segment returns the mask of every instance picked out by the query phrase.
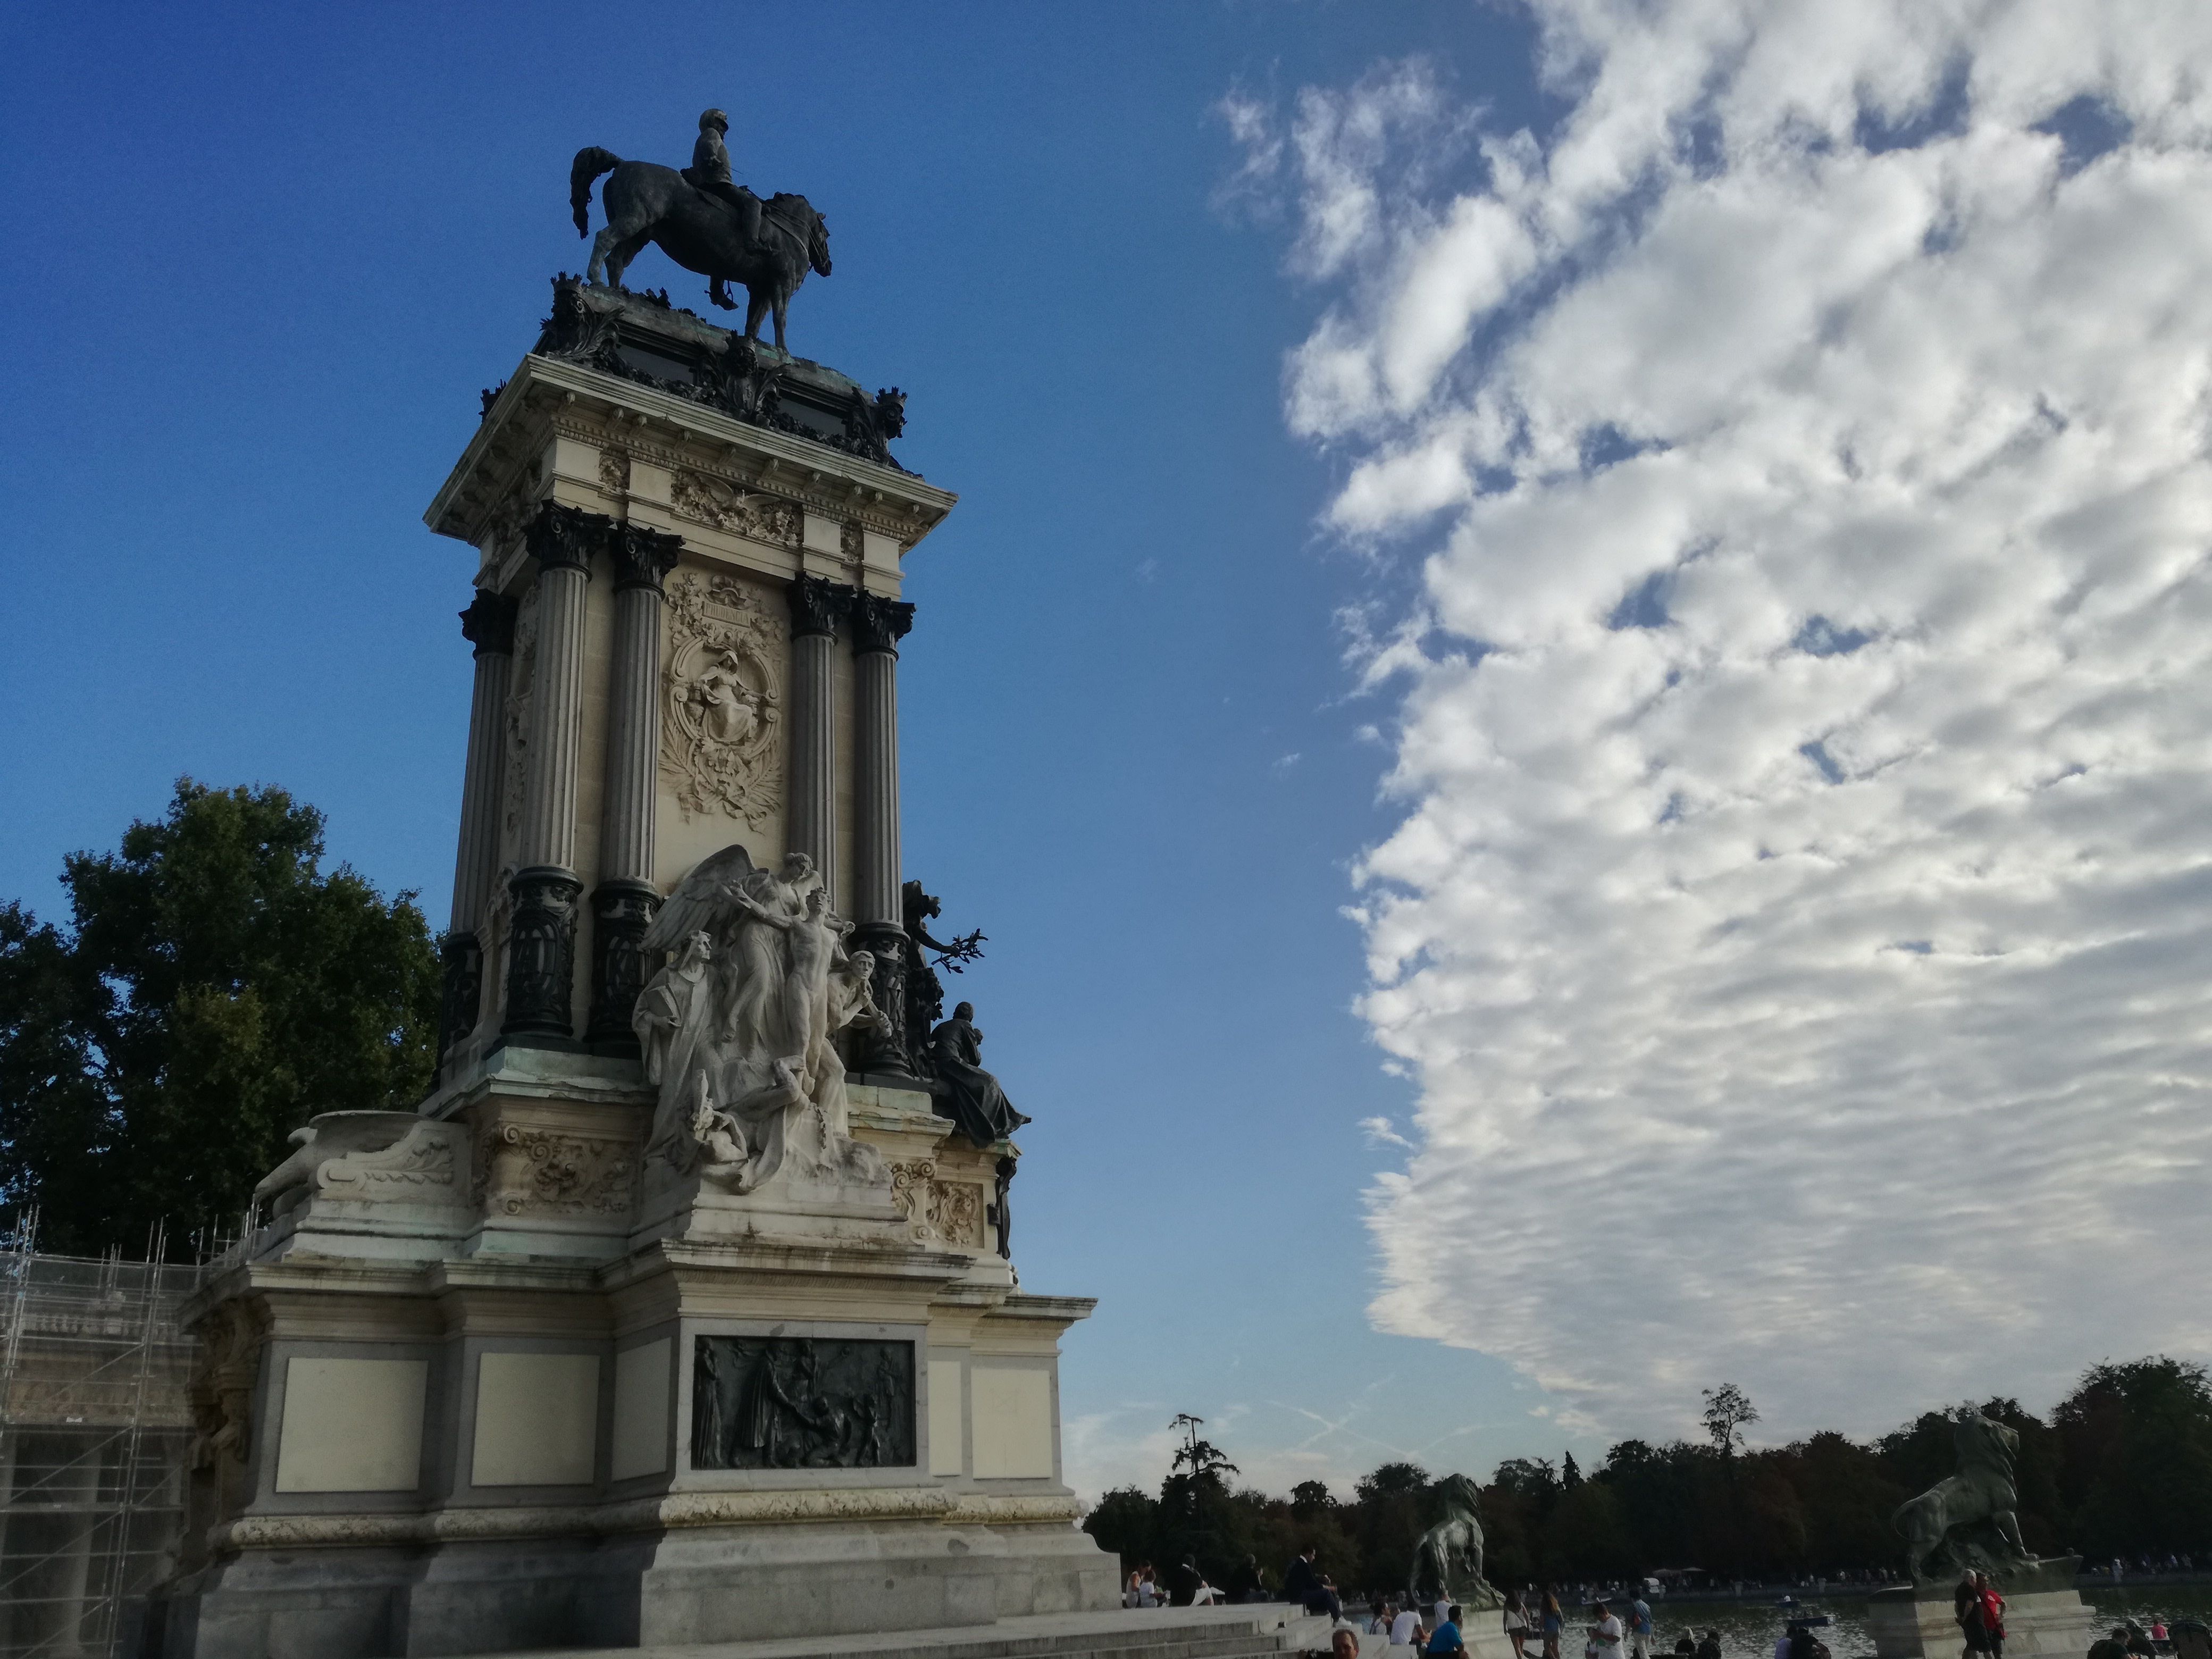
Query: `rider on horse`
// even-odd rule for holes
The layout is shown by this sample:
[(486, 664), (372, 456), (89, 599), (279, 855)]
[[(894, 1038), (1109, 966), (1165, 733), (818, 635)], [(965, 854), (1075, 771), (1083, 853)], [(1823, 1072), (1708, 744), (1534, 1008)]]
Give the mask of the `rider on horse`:
[(720, 109), (708, 109), (699, 118), (700, 133), (695, 145), (692, 166), (683, 170), (683, 175), (692, 185), (727, 203), (735, 210), (745, 245), (757, 245), (761, 228), (762, 203), (755, 192), (734, 184), (725, 139), (729, 122)]

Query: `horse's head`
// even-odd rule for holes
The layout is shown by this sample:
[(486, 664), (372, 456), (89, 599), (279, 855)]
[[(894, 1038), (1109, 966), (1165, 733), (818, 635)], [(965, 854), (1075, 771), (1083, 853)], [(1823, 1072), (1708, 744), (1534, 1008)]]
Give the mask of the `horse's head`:
[(807, 252), (810, 265), (815, 273), (825, 278), (830, 276), (832, 270), (826, 221), (817, 211), (812, 214), (812, 227), (808, 240)]

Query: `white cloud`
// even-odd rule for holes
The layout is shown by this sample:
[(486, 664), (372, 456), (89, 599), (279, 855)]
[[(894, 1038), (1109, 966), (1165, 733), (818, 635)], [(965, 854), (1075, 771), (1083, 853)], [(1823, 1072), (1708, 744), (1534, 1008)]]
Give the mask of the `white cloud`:
[(1390, 1146), (1411, 1151), (1419, 1150), (1415, 1144), (1399, 1133), (1392, 1119), (1385, 1115), (1376, 1115), (1360, 1119), (1358, 1126), (1364, 1133), (1366, 1145), (1370, 1148)]
[[(1406, 817), (1361, 865), (1374, 1035), (1421, 1085), (1418, 1152), (1369, 1195), (1384, 1270), (1377, 1323), (1508, 1357), (1609, 1432), (1686, 1430), (1704, 1384), (1743, 1382), (1778, 1435), (1824, 1424), (1864, 1431), (1982, 1389), (2047, 1401), (2088, 1361), (2157, 1349), (2212, 1355), (2204, 1206), (2212, 892), (2212, 8), (2155, 3), (1541, 0), (1541, 70), (1569, 112), (1549, 135), (1485, 133), (1419, 64), (1382, 65), (1351, 88), (1300, 94), (1279, 167), (1302, 193), (1292, 270), (1316, 285), (1321, 314), (1286, 364), (1286, 421), (1351, 463), (1328, 521), (1362, 539), (1437, 534), (1414, 615), (1356, 617), (1353, 653), (1372, 683), (1406, 674), (1390, 789)], [(1479, 144), (1480, 186), (1462, 189), (1437, 167), (1438, 135)]]

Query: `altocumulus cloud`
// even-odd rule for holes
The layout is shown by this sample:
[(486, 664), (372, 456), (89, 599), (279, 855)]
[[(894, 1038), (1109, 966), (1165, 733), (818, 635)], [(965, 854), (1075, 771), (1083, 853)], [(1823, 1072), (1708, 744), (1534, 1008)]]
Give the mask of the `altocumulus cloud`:
[(1245, 194), (1273, 183), (1298, 216), (1292, 270), (1322, 309), (1286, 367), (1286, 418), (1346, 468), (1329, 518), (1346, 537), (1426, 553), (1413, 612), (1359, 634), (1365, 672), (1403, 694), (1388, 784), (1406, 815), (1358, 867), (1374, 1036), (1420, 1085), (1417, 1149), (1370, 1194), (1383, 1267), (1378, 1324), (1504, 1355), (1608, 1431), (1680, 1430), (1704, 1383), (1741, 1381), (1782, 1433), (1826, 1423), (1864, 1431), (1971, 1392), (2049, 1401), (2086, 1362), (2151, 1350), (2212, 1352), (2205, 1185), (2212, 859), (2212, 9), (2198, 3), (1540, 0), (1539, 69), (1562, 114), (1547, 134), (1496, 132), (1418, 62), (1271, 108), (1231, 100)]

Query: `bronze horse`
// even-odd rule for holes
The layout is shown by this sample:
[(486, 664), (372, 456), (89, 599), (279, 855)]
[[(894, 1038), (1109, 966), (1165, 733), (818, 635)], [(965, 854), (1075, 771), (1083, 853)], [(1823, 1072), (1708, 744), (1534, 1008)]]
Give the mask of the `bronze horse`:
[(627, 161), (596, 145), (578, 151), (571, 168), (571, 203), (580, 235), (589, 235), (588, 209), (592, 184), (600, 175), (611, 173), (601, 197), (608, 222), (593, 243), (586, 279), (619, 287), (627, 264), (650, 241), (679, 264), (711, 278), (709, 297), (724, 308), (734, 308), (724, 283), (737, 282), (749, 291), (744, 337), (757, 341), (763, 315), (773, 312), (775, 346), (784, 349), (787, 306), (810, 270), (827, 278), (831, 273), (826, 222), (801, 195), (779, 195), (763, 204), (760, 238), (751, 245), (743, 241), (732, 210), (715, 198), (692, 186), (678, 170), (647, 162)]

